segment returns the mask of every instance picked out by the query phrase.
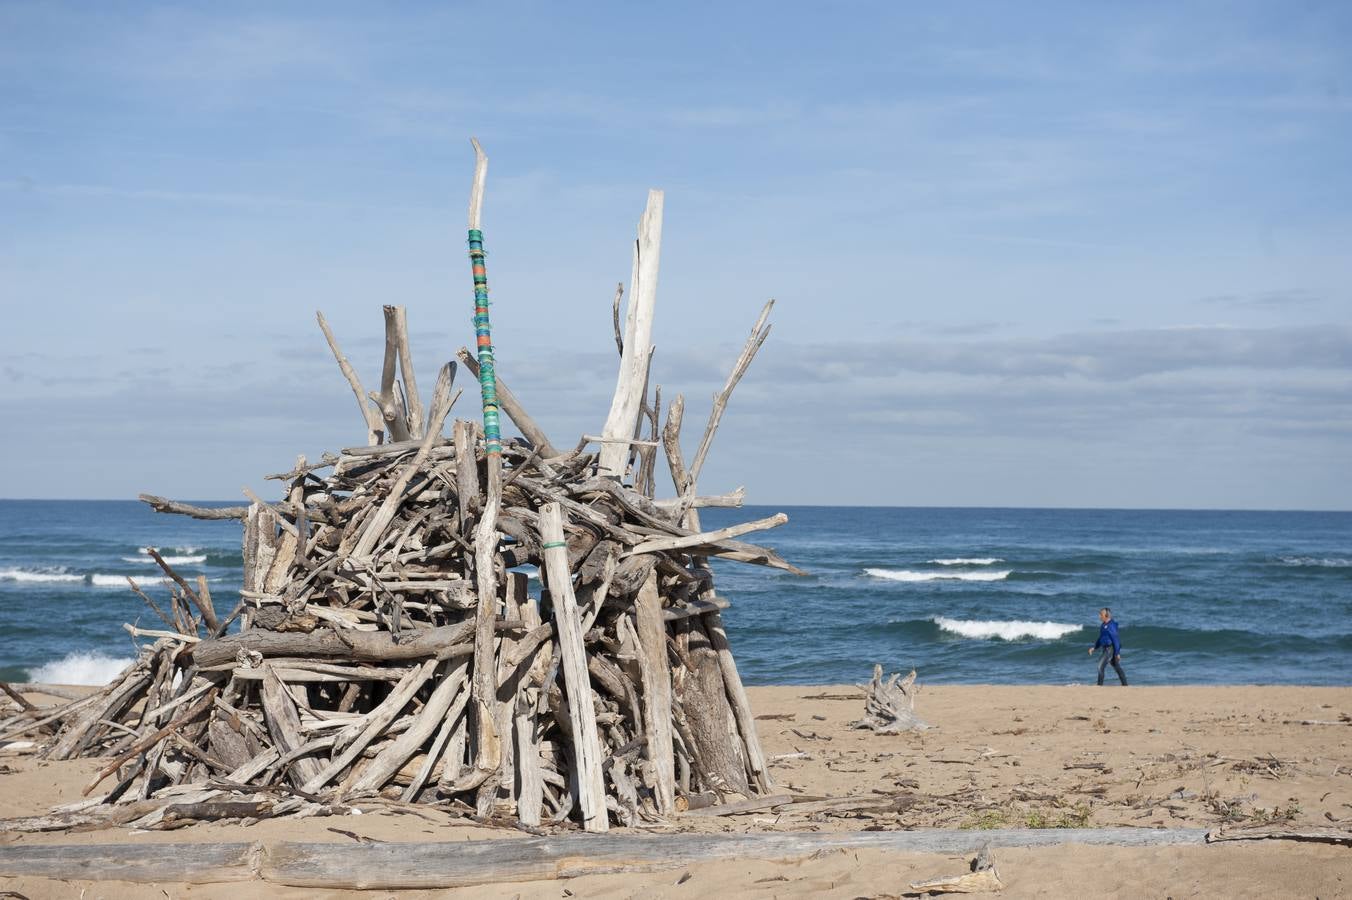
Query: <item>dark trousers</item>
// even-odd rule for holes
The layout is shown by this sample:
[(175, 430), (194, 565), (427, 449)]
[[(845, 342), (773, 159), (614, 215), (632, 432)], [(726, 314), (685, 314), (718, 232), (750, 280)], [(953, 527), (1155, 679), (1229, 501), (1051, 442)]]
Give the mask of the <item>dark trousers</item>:
[(1110, 646), (1103, 649), (1099, 666), (1098, 673), (1097, 683), (1100, 687), (1104, 684), (1104, 680), (1106, 668), (1110, 663), (1117, 674), (1123, 687), (1128, 684), (1124, 671), (1119, 662), (1114, 655), (1113, 648)]

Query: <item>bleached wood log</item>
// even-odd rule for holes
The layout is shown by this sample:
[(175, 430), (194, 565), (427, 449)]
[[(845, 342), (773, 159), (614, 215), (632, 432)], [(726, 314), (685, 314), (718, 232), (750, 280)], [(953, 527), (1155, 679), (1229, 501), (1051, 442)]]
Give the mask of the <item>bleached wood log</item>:
[(684, 868), (701, 862), (732, 859), (799, 859), (832, 848), (910, 853), (962, 854), (976, 852), (985, 842), (1007, 848), (1071, 844), (1097, 846), (1193, 846), (1205, 844), (1206, 829), (1097, 828), (1093, 829), (1039, 829), (794, 832), (743, 834), (646, 834), (570, 835), (497, 841), (353, 843), (198, 843), (40, 844), (24, 842), (0, 846), (0, 876), (28, 876), (80, 880), (97, 871), (104, 878), (141, 883), (170, 882), (207, 883), (250, 880), (301, 887), (339, 889), (445, 889), (495, 883), (563, 879), (595, 874), (648, 872)]
[(640, 651), (639, 662), (643, 691), (644, 729), (648, 758), (653, 767), (656, 780), (655, 800), (659, 814), (668, 815), (675, 811), (675, 766), (673, 744), (671, 675), (666, 643), (666, 627), (662, 617), (661, 599), (658, 593), (656, 572), (650, 574), (637, 595), (633, 613)]
[(561, 507), (556, 503), (548, 503), (540, 508), (540, 527), (547, 580), (553, 604), (572, 731), (578, 799), (585, 831), (604, 832), (609, 830), (602, 770), (602, 758), (598, 739), (585, 646), (565, 548)]
[(982, 893), (1003, 891), (1004, 885), (995, 867), (990, 850), (990, 843), (985, 843), (971, 865), (971, 871), (963, 874), (910, 883), (911, 894)]
[[(651, 190), (638, 228), (622, 352), (615, 392), (602, 434), (609, 438), (633, 438), (646, 386), (660, 258), (664, 194), (659, 190)], [(625, 444), (607, 443), (602, 445), (598, 463), (598, 474), (604, 477), (622, 478), (629, 449)]]
[(630, 549), (626, 556), (648, 553), (663, 552), (676, 549), (714, 545), (731, 538), (744, 534), (776, 527), (788, 522), (788, 516), (782, 512), (772, 516), (746, 523), (712, 531), (677, 537), (660, 538), (643, 542)]
[(369, 406), (366, 393), (354, 369), (341, 351), (331, 330), (322, 313), (317, 311), (316, 316), (329, 347), (333, 353), (342, 372), (354, 393), (368, 430), (368, 443), (372, 445), (379, 443), (384, 431), (384, 427), (375, 411)]
[(882, 679), (883, 667), (879, 664), (875, 664), (872, 681), (868, 686), (856, 685), (867, 692), (865, 716), (861, 720), (851, 723), (852, 728), (869, 729), (878, 734), (895, 734), (910, 731), (927, 731), (931, 727), (914, 713), (915, 698), (919, 688), (915, 687), (916, 673), (913, 669), (905, 679), (901, 679), (899, 673), (894, 673), (885, 684)]
[(150, 506), (155, 512), (184, 515), (201, 520), (243, 519), (248, 514), (248, 507), (241, 506), (219, 507), (203, 507), (172, 500), (159, 496), (142, 493), (137, 498)]
[(240, 651), (260, 653), (263, 657), (336, 657), (357, 660), (413, 660), (433, 657), (450, 646), (469, 640), (474, 632), (472, 621), (422, 630), (396, 637), (389, 632), (344, 631), (341, 636), (331, 631), (317, 631), (309, 633), (283, 633), (256, 629), (217, 639), (203, 640), (192, 648), (192, 658), (199, 667), (206, 668), (232, 661)]
[(747, 796), (751, 793), (747, 772), (744, 741), (735, 732), (735, 717), (730, 705), (718, 654), (708, 636), (700, 616), (682, 621), (678, 627), (686, 632), (688, 639), (686, 658), (693, 670), (686, 673), (676, 697), (683, 712), (700, 761), (698, 775), (705, 788)]
[(413, 364), (409, 341), (405, 307), (401, 306), (385, 307), (393, 311), (400, 375), (404, 384), (411, 439), (417, 440), (423, 438), (426, 421), (416, 380), (415, 368)]
[(489, 455), (487, 470), (488, 491), (483, 510), (475, 530), (474, 553), (476, 587), (479, 600), (476, 608), (471, 688), (475, 746), (473, 768), (447, 790), (454, 793), (476, 789), (498, 778), (503, 759), (502, 737), (496, 723), (497, 678), (493, 636), (493, 623), (496, 615), (497, 593), (495, 552), (498, 540), (497, 521), (501, 498), (501, 456)]
[[(263, 667), (263, 677), (261, 689), (261, 700), (267, 726), (275, 747), (284, 754), (297, 749), (305, 743), (301, 732), (299, 717), (294, 700), (266, 662)], [(288, 771), (287, 776), (295, 786), (301, 787), (316, 776), (321, 770), (321, 762), (311, 757), (303, 757), (295, 760)]]
[(385, 343), (380, 390), (379, 394), (370, 395), (380, 410), (384, 423), (386, 432), (393, 441), (403, 441), (413, 438), (409, 428), (406, 409), (396, 391), (396, 380), (398, 356), (398, 343), (397, 327), (392, 306), (385, 306), (384, 310), (385, 322)]
[[(746, 492), (745, 487), (739, 487), (734, 491), (718, 495), (697, 496), (690, 502), (689, 507), (694, 508), (706, 508), (710, 507), (729, 508), (741, 508), (744, 504)], [(655, 506), (670, 514), (684, 507), (684, 501), (680, 498), (661, 498), (652, 501)]]
[[(516, 741), (517, 813), (522, 825), (533, 826), (541, 825), (544, 797), (544, 776), (540, 748), (541, 740), (530, 692), (531, 686), (543, 683), (551, 646), (542, 642), (532, 650), (528, 649), (523, 641), (515, 650), (511, 665), (519, 665), (526, 657), (525, 653), (533, 653), (532, 662), (524, 678), (527, 689), (516, 693), (513, 725)], [(527, 597), (520, 610), (523, 625), (530, 630), (529, 634), (538, 634), (542, 624), (539, 611), (533, 598)]]

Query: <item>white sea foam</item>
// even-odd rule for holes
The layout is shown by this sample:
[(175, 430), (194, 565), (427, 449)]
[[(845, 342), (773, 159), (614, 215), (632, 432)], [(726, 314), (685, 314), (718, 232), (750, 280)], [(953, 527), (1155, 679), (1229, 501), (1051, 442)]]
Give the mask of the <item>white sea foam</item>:
[(88, 581), (92, 586), (99, 587), (120, 587), (124, 588), (128, 587), (126, 579), (127, 575), (115, 574), (93, 574), (88, 577)]
[(1335, 568), (1352, 567), (1352, 559), (1346, 558), (1327, 558), (1284, 556), (1279, 558), (1280, 562), (1289, 566), (1314, 567), (1326, 567)]
[(1040, 622), (1017, 620), (1004, 621), (998, 620), (973, 620), (951, 619), (943, 616), (931, 619), (941, 630), (969, 638), (980, 639), (996, 638), (1008, 641), (1030, 638), (1045, 640), (1055, 640), (1080, 630), (1081, 626), (1044, 621)]
[(129, 658), (112, 657), (98, 652), (82, 651), (72, 653), (59, 660), (44, 664), (27, 672), (30, 681), (51, 684), (90, 685), (105, 685), (134, 661)]
[(30, 582), (37, 583), (64, 582), (79, 582), (84, 580), (84, 576), (67, 572), (63, 569), (40, 571), (17, 568), (0, 569), (0, 581)]
[[(196, 555), (161, 556), (165, 563), (171, 565), (182, 565), (197, 564), (205, 562), (207, 558), (206, 553)], [(138, 564), (154, 564), (154, 561), (146, 555), (135, 557), (122, 557), (123, 562)]]
[(886, 580), (906, 582), (926, 582), (940, 580), (951, 580), (984, 582), (1004, 580), (1011, 574), (1011, 570), (1003, 570), (972, 572), (962, 572), (948, 571), (930, 572), (876, 568), (865, 568), (865, 574), (871, 577)]
[(972, 565), (991, 565), (996, 563), (1005, 562), (1000, 558), (953, 558), (951, 559), (937, 559), (929, 560), (928, 563), (947, 566)]

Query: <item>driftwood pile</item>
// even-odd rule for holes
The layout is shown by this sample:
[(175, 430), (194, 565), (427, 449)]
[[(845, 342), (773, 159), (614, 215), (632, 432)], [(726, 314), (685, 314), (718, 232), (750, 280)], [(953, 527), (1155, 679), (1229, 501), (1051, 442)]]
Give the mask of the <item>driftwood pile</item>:
[[(500, 407), (522, 434), (489, 455), (478, 422), (456, 419), (446, 434), (456, 362), (445, 364), (425, 410), (415, 381), (403, 308), (385, 307), (385, 353), (379, 392), (366, 393), (321, 314), (319, 324), (362, 409), (368, 443), (270, 477), (286, 486), (281, 500), (231, 508), (201, 508), (143, 494), (157, 511), (243, 521), (244, 589), (232, 613), (219, 614), (204, 579), (192, 584), (159, 559), (171, 597), (162, 605), (133, 585), (166, 628), (125, 627), (152, 642), (112, 684), (20, 729), (29, 735), (57, 727), (44, 752), (48, 758), (98, 757), (108, 760), (85, 790), (91, 800), (62, 811), (68, 820), (103, 816), (145, 827), (170, 827), (187, 821), (343, 811), (356, 801), (431, 803), (467, 816), (531, 829), (576, 820), (589, 832), (661, 819), (687, 808), (764, 797), (773, 786), (720, 615), (729, 602), (716, 595), (708, 560), (715, 557), (799, 572), (773, 551), (735, 538), (788, 520), (783, 514), (719, 531), (701, 531), (699, 508), (741, 505), (743, 493), (701, 497), (695, 486), (730, 394), (769, 332), (767, 304), (720, 394), (690, 465), (680, 451), (683, 398), (676, 397), (659, 432), (660, 387), (649, 400), (650, 339), (663, 197), (654, 190), (641, 223), (626, 324), (614, 313), (621, 372), (605, 430), (563, 451), (554, 446), (498, 376)], [(664, 454), (676, 496), (656, 500), (658, 453)], [(476, 358), (462, 348), (458, 360), (477, 377)]]

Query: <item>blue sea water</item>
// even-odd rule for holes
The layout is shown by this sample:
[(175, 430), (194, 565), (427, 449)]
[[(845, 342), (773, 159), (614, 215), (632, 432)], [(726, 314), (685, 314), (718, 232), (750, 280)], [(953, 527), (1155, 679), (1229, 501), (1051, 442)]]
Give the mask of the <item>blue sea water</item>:
[[(1097, 662), (1085, 653), (1097, 634), (1097, 609), (1110, 605), (1121, 626), (1123, 665), (1135, 684), (1220, 683), (1352, 684), (1352, 512), (1305, 512), (785, 507), (791, 522), (777, 530), (748, 538), (774, 547), (810, 574), (805, 577), (718, 560), (718, 592), (733, 602), (724, 619), (744, 678), (750, 684), (866, 681), (874, 661), (894, 670), (917, 669), (929, 683), (1060, 683), (1093, 681)], [(155, 546), (185, 575), (206, 575), (219, 610), (233, 607), (241, 583), (240, 525), (157, 514), (135, 501), (0, 501), (0, 679), (96, 683), (109, 677), (136, 652), (123, 622), (162, 626), (125, 584), (131, 574), (158, 596), (157, 570), (140, 548)], [(769, 515), (780, 507), (704, 510), (703, 525), (709, 529)]]

